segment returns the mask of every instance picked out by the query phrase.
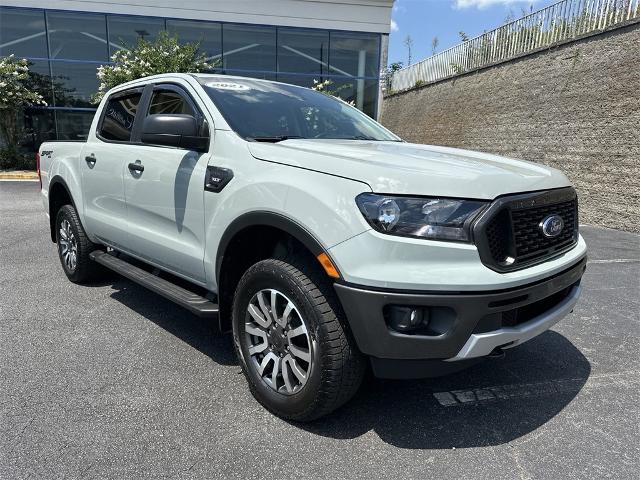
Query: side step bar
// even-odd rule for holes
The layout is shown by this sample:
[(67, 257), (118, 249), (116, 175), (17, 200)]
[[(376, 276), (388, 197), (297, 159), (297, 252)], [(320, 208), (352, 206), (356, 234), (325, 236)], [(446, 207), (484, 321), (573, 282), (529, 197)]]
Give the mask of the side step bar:
[(211, 302), (210, 300), (135, 266), (128, 262), (109, 253), (99, 250), (90, 253), (90, 258), (94, 261), (110, 269), (181, 306), (197, 316), (217, 319), (219, 310), (218, 304)]

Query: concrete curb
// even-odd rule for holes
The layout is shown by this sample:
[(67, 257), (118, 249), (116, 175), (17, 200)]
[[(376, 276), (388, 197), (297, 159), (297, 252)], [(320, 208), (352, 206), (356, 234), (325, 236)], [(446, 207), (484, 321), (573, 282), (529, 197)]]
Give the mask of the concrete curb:
[(0, 171), (0, 180), (37, 180), (38, 176), (37, 172), (33, 171)]

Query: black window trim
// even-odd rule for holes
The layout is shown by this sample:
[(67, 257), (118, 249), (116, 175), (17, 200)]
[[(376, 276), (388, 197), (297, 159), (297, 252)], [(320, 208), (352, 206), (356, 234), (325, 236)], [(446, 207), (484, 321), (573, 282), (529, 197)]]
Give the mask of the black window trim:
[[(184, 97), (195, 112), (197, 121), (210, 123), (191, 93), (181, 84), (169, 81), (162, 81), (158, 83), (149, 83), (132, 87), (114, 92), (108, 97), (104, 107), (100, 113), (100, 118), (95, 133), (96, 137), (100, 140), (107, 143), (126, 145), (131, 145), (150, 146), (158, 148), (165, 148), (186, 150), (178, 147), (174, 147), (144, 143), (141, 140), (143, 121), (148, 115), (152, 96), (154, 91), (159, 90), (166, 90), (173, 91)], [(112, 99), (116, 99), (122, 96), (127, 96), (135, 93), (141, 93), (141, 98), (138, 104), (134, 121), (132, 128), (130, 140), (126, 141), (105, 139), (100, 133), (104, 120), (106, 110), (106, 106)], [(208, 129), (210, 140), (212, 128), (209, 124)]]
[[(181, 84), (168, 81), (160, 81), (162, 82), (147, 84), (148, 92), (145, 91), (146, 95), (145, 102), (141, 102), (137, 112), (136, 119), (137, 124), (134, 123), (134, 128), (136, 131), (135, 144), (140, 145), (158, 148), (162, 148), (182, 150), (188, 151), (188, 149), (177, 147), (147, 143), (142, 143), (141, 138), (143, 121), (149, 114), (153, 93), (159, 90), (170, 91), (174, 92), (182, 96), (193, 109), (196, 120), (202, 125), (204, 122), (209, 123), (206, 117), (191, 93)], [(208, 126), (209, 141), (211, 141), (211, 126)], [(132, 140), (135, 138), (132, 134)], [(140, 119), (138, 123), (138, 116)]]

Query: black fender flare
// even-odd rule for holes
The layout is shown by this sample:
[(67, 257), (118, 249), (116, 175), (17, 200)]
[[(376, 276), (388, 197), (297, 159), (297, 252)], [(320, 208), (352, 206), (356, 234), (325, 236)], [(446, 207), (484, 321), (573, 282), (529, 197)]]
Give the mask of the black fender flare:
[(55, 228), (54, 227), (55, 223), (55, 219), (52, 211), (51, 192), (56, 185), (60, 185), (67, 193), (68, 197), (69, 197), (74, 208), (77, 211), (76, 203), (66, 182), (60, 175), (56, 175), (49, 180), (48, 189), (48, 202), (49, 212), (50, 226), (51, 238), (54, 243), (56, 242)]
[(235, 235), (246, 228), (257, 226), (265, 226), (277, 228), (287, 233), (300, 242), (316, 257), (320, 254), (324, 252), (328, 254), (320, 242), (304, 227), (295, 221), (284, 215), (278, 213), (267, 211), (255, 211), (241, 215), (229, 224), (222, 236), (217, 249), (215, 274), (219, 285), (222, 265), (225, 253), (228, 247), (230, 242)]

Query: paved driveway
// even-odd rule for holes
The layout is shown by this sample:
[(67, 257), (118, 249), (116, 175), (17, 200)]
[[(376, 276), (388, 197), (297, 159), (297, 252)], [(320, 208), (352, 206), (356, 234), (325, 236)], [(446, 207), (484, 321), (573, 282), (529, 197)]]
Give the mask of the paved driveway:
[[(0, 182), (0, 478), (364, 478), (636, 478), (640, 465), (639, 402), (640, 372), (640, 236), (585, 226), (582, 231), (590, 247), (590, 261), (584, 281), (584, 295), (575, 312), (552, 330), (510, 352), (504, 360), (490, 360), (462, 373), (445, 378), (419, 381), (369, 381), (355, 400), (331, 416), (310, 425), (293, 425), (270, 415), (251, 398), (233, 356), (229, 336), (214, 337), (206, 324), (165, 300), (116, 275), (99, 284), (81, 287), (65, 280), (37, 193), (37, 183)], [(458, 400), (450, 406), (445, 400), (445, 391)]]

